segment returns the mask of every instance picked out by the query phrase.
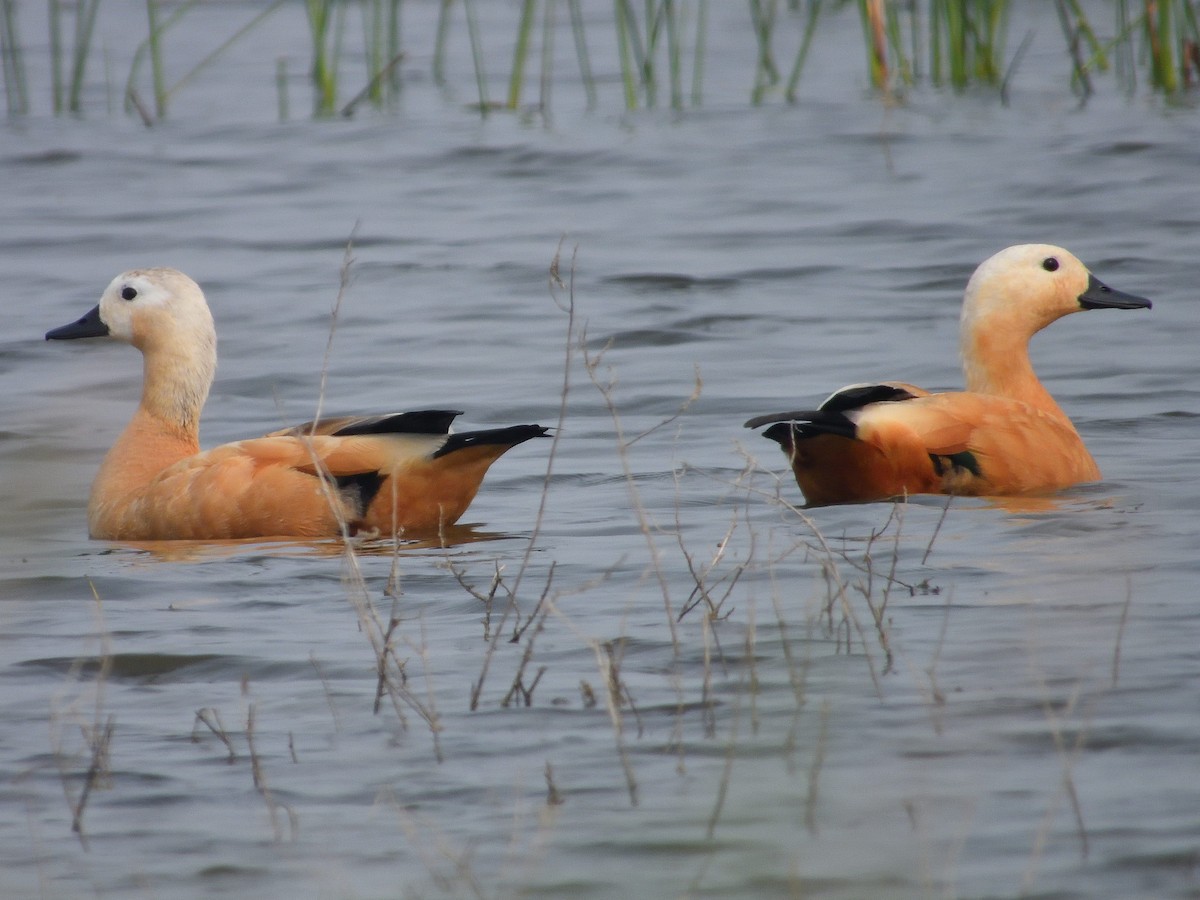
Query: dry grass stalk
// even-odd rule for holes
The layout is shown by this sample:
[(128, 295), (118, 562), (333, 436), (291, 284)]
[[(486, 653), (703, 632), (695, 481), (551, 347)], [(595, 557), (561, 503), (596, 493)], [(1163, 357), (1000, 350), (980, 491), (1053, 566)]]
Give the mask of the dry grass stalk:
[(288, 838), (294, 841), (298, 831), (299, 819), (297, 814), (291, 806), (281, 801), (276, 800), (268, 785), (255, 742), (255, 732), (257, 705), (249, 697), (249, 681), (243, 678), (242, 691), (247, 700), (246, 738), (254, 787), (262, 797), (266, 805), (276, 841), (282, 841), (284, 834), (279, 815), (280, 810), (285, 811), (289, 825)]
[(922, 566), (926, 565), (931, 554), (936, 540), (948, 514), (951, 505), (954, 499), (954, 495), (950, 494), (947, 497), (940, 516), (936, 525), (931, 535), (930, 540), (922, 557), (921, 562)]
[(84, 736), (90, 755), (89, 765), (85, 774), (78, 799), (74, 806), (72, 821), (72, 831), (79, 836), (86, 849), (87, 843), (83, 831), (82, 818), (93, 788), (102, 782), (106, 787), (111, 781), (110, 754), (111, 741), (115, 725), (115, 716), (110, 714), (105, 721), (102, 728), (98, 724), (84, 729)]
[[(473, 869), (472, 854), (475, 848), (469, 845), (464, 851), (454, 847), (433, 822), (414, 815), (399, 801), (389, 786), (378, 794), (375, 802), (377, 806), (384, 806), (396, 814), (402, 832), (438, 890), (456, 896), (472, 897), (481, 900), (486, 896), (483, 886), (483, 882)], [(450, 872), (443, 864), (444, 860), (450, 862)], [(431, 842), (434, 849), (428, 848)]]
[(1079, 727), (1072, 740), (1068, 742), (1064, 734), (1063, 722), (1074, 713), (1081, 694), (1081, 684), (1077, 683), (1070, 696), (1064, 704), (1061, 713), (1056, 712), (1048, 696), (1048, 686), (1038, 672), (1043, 694), (1043, 710), (1054, 746), (1062, 767), (1062, 777), (1060, 787), (1051, 801), (1036, 832), (1027, 868), (1022, 879), (1021, 892), (1023, 896), (1031, 893), (1036, 876), (1037, 867), (1043, 855), (1060, 802), (1065, 796), (1071, 809), (1080, 843), (1080, 859), (1087, 860), (1089, 853), (1089, 839), (1074, 778), (1073, 771), (1086, 742), (1088, 732), (1086, 727)]
[(632, 806), (638, 806), (638, 784), (625, 743), (625, 730), (622, 709), (622, 698), (628, 696), (628, 692), (621, 680), (619, 672), (620, 654), (614, 652), (613, 642), (591, 642), (597, 665), (608, 688), (605, 692), (605, 705), (612, 727), (618, 756), (625, 778), (627, 791)]
[(1128, 616), (1132, 600), (1132, 578), (1127, 574), (1126, 579), (1126, 593), (1125, 600), (1122, 606), (1113, 653), (1111, 669), (1111, 687), (1116, 688), (1118, 683), (1121, 647)]
[[(565, 285), (560, 273), (562, 244), (561, 240), (550, 265), (548, 275), (549, 288), (552, 300), (567, 317), (563, 372), (559, 409), (552, 437), (538, 508), (522, 560), (514, 577), (512, 586), (506, 590), (509, 598), (499, 624), (491, 635), (478, 678), (472, 685), (470, 697), (470, 710), (477, 710), (498, 642), (510, 614), (516, 616), (518, 624), (514, 630), (518, 642), (523, 631), (520, 626), (520, 614), (517, 599), (521, 584), (529, 567), (544, 520), (559, 443), (564, 429), (574, 356), (576, 324), (575, 320), (574, 282), (578, 247), (572, 251), (569, 280)], [(500, 584), (500, 570), (497, 563), (496, 577), (485, 605), (489, 627), (491, 617), (491, 600)], [(538, 604), (527, 623), (536, 617), (549, 592), (553, 570), (552, 566)], [(464, 579), (456, 574), (459, 583), (466, 587)], [(478, 593), (468, 588), (471, 594), (482, 600)], [(566, 290), (565, 301), (560, 293)]]
[(755, 603), (751, 602), (748, 609), (743, 650), (743, 656), (747, 669), (747, 688), (750, 698), (750, 710), (751, 730), (753, 734), (758, 735), (760, 723), (758, 708), (758, 699), (760, 688), (756, 655), (757, 615), (757, 608)]
[(342, 728), (339, 714), (336, 707), (331, 689), (327, 678), (316, 657), (315, 652), (310, 652), (309, 660), (314, 669), (321, 684), (325, 699), (330, 711), (334, 726), (335, 732), (341, 732)]
[(547, 786), (547, 792), (546, 805), (552, 807), (562, 805), (565, 801), (565, 799), (555, 783), (553, 769), (551, 763), (547, 760), (545, 764), (544, 773)]
[[(930, 587), (928, 578), (916, 585), (899, 577), (904, 511), (907, 505), (903, 500), (893, 503), (887, 520), (863, 539), (863, 549), (857, 557), (844, 548), (835, 548), (808, 514), (783, 496), (784, 482), (781, 476), (759, 467), (752, 457), (747, 455), (747, 470), (738, 480), (739, 485), (751, 471), (763, 471), (772, 479), (774, 490), (768, 491), (748, 484), (745, 489), (748, 494), (761, 496), (787, 516), (805, 527), (812, 538), (796, 537), (792, 546), (781, 554), (774, 554), (768, 565), (775, 565), (797, 550), (818, 565), (825, 584), (825, 597), (822, 609), (825, 626), (839, 648), (852, 653), (855, 637), (863, 650), (876, 692), (882, 696), (879, 677), (894, 672), (895, 657), (890, 640), (887, 608), (893, 589), (900, 587), (913, 597), (921, 589), (937, 594), (940, 589)], [(875, 640), (883, 654), (882, 667), (877, 672), (875, 660), (867, 641), (867, 634), (850, 600), (851, 588), (863, 597), (871, 617)], [(921, 565), (925, 565), (932, 552), (954, 498), (948, 496), (922, 556)], [(882, 572), (877, 566), (873, 549), (886, 534), (892, 529), (887, 569)], [(859, 577), (843, 574), (843, 567), (859, 573)]]
[[(732, 777), (733, 766), (737, 751), (741, 717), (741, 706), (743, 691), (739, 690), (735, 695), (735, 699), (721, 778), (719, 781), (713, 809), (706, 825), (706, 840), (712, 841), (715, 836), (716, 828), (727, 797)], [(740, 687), (745, 688), (744, 680)]]
[[(515, 805), (508, 835), (497, 833), (492, 846), (505, 845), (508, 851), (498, 873), (480, 873), (474, 856), (478, 843), (470, 840), (464, 844), (444, 832), (435, 821), (417, 814), (397, 797), (392, 787), (383, 788), (376, 796), (375, 807), (393, 812), (399, 823), (400, 831), (425, 870), (437, 891), (455, 897), (485, 898), (508, 895), (506, 891), (495, 888), (497, 884), (529, 884), (532, 880), (528, 873), (536, 866), (552, 835), (559, 807), (566, 800), (555, 782), (553, 769), (547, 760), (544, 770), (547, 787), (546, 803), (541, 805), (531, 826), (519, 803)], [(424, 896), (419, 889), (414, 896)]]
[(946, 700), (945, 695), (938, 683), (936, 670), (945, 641), (949, 622), (949, 616), (952, 604), (952, 596), (948, 593), (946, 598), (945, 609), (937, 641), (929, 663), (924, 670), (929, 687), (927, 697), (934, 733), (940, 736), (943, 730), (943, 717)]
[(819, 795), (820, 775), (826, 753), (828, 741), (828, 728), (831, 706), (827, 698), (822, 701), (820, 712), (817, 740), (808, 774), (808, 787), (805, 805), (805, 827), (812, 836), (818, 835), (817, 816), (817, 806)]
[[(111, 745), (115, 727), (115, 716), (104, 713), (106, 684), (112, 669), (112, 656), (110, 636), (104, 621), (103, 604), (94, 584), (88, 579), (95, 605), (96, 637), (99, 643), (99, 661), (82, 655), (76, 658), (68, 669), (67, 682), (52, 700), (50, 721), (52, 753), (59, 769), (61, 785), (72, 816), (72, 832), (77, 835), (84, 850), (90, 849), (82, 820), (93, 792), (111, 783)], [(63, 730), (68, 724), (79, 728), (87, 761), (78, 793), (71, 787), (73, 760), (80, 754), (67, 754)], [(66, 699), (67, 692), (78, 683), (85, 668), (91, 662), (98, 662), (95, 678), (70, 699)], [(81, 708), (90, 695), (92, 709), (90, 719), (84, 719)]]
[[(754, 555), (754, 542), (752, 532), (750, 536), (750, 547), (745, 561), (733, 564), (732, 571), (720, 576), (716, 581), (710, 581), (714, 572), (724, 560), (745, 509), (744, 504), (736, 504), (733, 509), (729, 526), (716, 548), (712, 557), (702, 568), (698, 568), (694, 554), (690, 552), (683, 539), (683, 524), (680, 520), (679, 483), (683, 471), (676, 470), (674, 474), (677, 500), (675, 508), (675, 533), (679, 548), (695, 586), (678, 614), (677, 621), (682, 621), (686, 615), (702, 603), (707, 607), (707, 614), (714, 618), (726, 618), (732, 614), (732, 610), (722, 613), (722, 609)], [(719, 598), (714, 596), (715, 588), (722, 585), (726, 587)]]
[(467, 573), (465, 569), (454, 564), (448, 554), (443, 565), (452, 575), (461, 588), (483, 604), (484, 608), (483, 630), (483, 640), (490, 643), (492, 635), (491, 622), (494, 602), (497, 591), (503, 584), (502, 572), (503, 568), (498, 560), (494, 561), (495, 569), (486, 593), (479, 591), (467, 578)]
[(198, 743), (200, 738), (197, 732), (198, 726), (203, 723), (226, 747), (228, 754), (227, 762), (233, 763), (237, 760), (237, 755), (228, 732), (221, 720), (219, 711), (213, 707), (206, 707), (196, 711), (191, 737), (192, 743)]
[[(532, 635), (525, 644), (520, 663), (509, 691), (501, 702), (501, 707), (507, 707), (518, 697), (525, 707), (531, 706), (533, 691), (547, 670), (547, 666), (540, 666), (532, 682), (527, 688), (524, 684), (524, 674), (532, 659), (536, 638), (544, 631), (545, 619), (549, 612), (549, 607), (546, 603), (546, 594), (544, 593), (528, 624), (536, 621), (537, 625)], [(526, 628), (522, 628), (512, 639), (513, 644), (519, 642)], [(549, 588), (549, 579), (547, 579), (547, 591)]]
[[(876, 694), (882, 697), (882, 690), (873, 655), (869, 649), (865, 631), (850, 600), (849, 588), (841, 573), (837, 560), (842, 555), (835, 552), (812, 518), (782, 495), (782, 482), (779, 476), (768, 470), (763, 470), (774, 480), (776, 490), (772, 493), (750, 485), (746, 489), (748, 494), (760, 496), (806, 527), (812, 535), (813, 542), (798, 537), (794, 546), (787, 553), (801, 550), (815, 558), (826, 586), (823, 610), (828, 630), (835, 636), (837, 647), (845, 646), (846, 652), (852, 652), (852, 636), (857, 635)], [(839, 610), (841, 617), (835, 624), (833, 616), (835, 608)]]
[[(399, 614), (400, 586), (398, 547), (401, 531), (393, 525), (390, 539), (398, 544), (393, 551), (392, 564), (384, 591), (392, 599), (391, 612), (385, 620), (376, 607), (362, 570), (348, 524), (340, 513), (333, 480), (310, 447), (314, 466), (321, 476), (319, 482), (331, 509), (337, 515), (343, 552), (343, 584), (346, 596), (355, 610), (361, 630), (371, 644), (377, 676), (374, 709), (378, 713), (384, 697), (388, 698), (401, 725), (407, 727), (404, 708), (414, 711), (429, 727), (437, 760), (442, 759), (439, 737), (441, 727), (432, 689), (428, 690), (424, 700), (409, 689), (405, 661), (398, 656), (396, 646), (397, 631), (403, 620)], [(314, 434), (322, 414), (331, 352), (340, 313), (349, 286), (353, 259), (353, 231), (345, 251), (340, 272), (338, 292), (331, 313), (330, 328), (320, 376), (317, 405), (313, 421)], [(427, 674), (429, 670), (424, 642), (414, 645), (406, 639), (406, 643), (417, 650)]]
[(663, 567), (660, 549), (655, 537), (658, 528), (652, 523), (643, 503), (629, 459), (629, 449), (640, 440), (676, 420), (698, 399), (702, 388), (702, 382), (697, 370), (692, 394), (682, 402), (676, 412), (632, 438), (626, 438), (615, 396), (617, 381), (612, 369), (608, 366), (603, 377), (599, 373), (610, 344), (593, 355), (586, 347), (586, 328), (579, 338), (585, 367), (593, 384), (599, 391), (612, 420), (619, 458), (631, 505), (648, 549), (650, 558), (649, 569), (658, 584), (667, 618), (673, 650), (677, 658), (680, 647), (667, 577)]
[(807, 639), (802, 643), (805, 649), (803, 659), (798, 662), (794, 657), (788, 621), (783, 611), (781, 595), (774, 568), (770, 568), (771, 598), (780, 640), (780, 644), (788, 672), (788, 678), (795, 702), (792, 718), (783, 749), (788, 771), (794, 772), (794, 753), (797, 745), (801, 713), (807, 703), (807, 675), (811, 664), (812, 636), (812, 617), (808, 618)]
[[(880, 647), (884, 655), (884, 663), (881, 674), (886, 675), (892, 671), (894, 662), (886, 620), (886, 608), (892, 586), (895, 581), (895, 572), (899, 556), (899, 543), (902, 527), (902, 505), (893, 503), (888, 518), (881, 528), (872, 531), (868, 537), (863, 556), (866, 574), (866, 581), (858, 581), (855, 585), (862, 594), (871, 614)], [(896, 521), (895, 542), (891, 556), (891, 571), (885, 580), (881, 599), (875, 600), (874, 582), (874, 567), (871, 551), (876, 540), (884, 534), (893, 521)]]

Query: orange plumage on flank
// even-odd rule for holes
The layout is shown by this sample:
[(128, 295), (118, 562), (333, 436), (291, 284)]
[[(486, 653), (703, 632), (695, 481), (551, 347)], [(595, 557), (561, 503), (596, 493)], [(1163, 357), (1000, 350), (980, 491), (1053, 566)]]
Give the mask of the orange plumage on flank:
[(979, 266), (967, 285), (961, 317), (961, 352), (967, 390), (960, 392), (933, 393), (899, 382), (851, 385), (834, 393), (816, 409), (765, 415), (748, 420), (746, 427), (770, 426), (763, 435), (781, 444), (809, 506), (886, 499), (921, 493), (989, 496), (1041, 494), (1100, 478), (1100, 471), (1073, 425), (1035, 375), (1028, 353), (1030, 337), (1052, 322), (1070, 313), (1099, 308), (1151, 308), (1150, 300), (1116, 291), (1099, 282), (1070, 252), (1052, 245), (1019, 245), (1002, 250)]
[(216, 337), (211, 314), (201, 290), (190, 277), (168, 268), (127, 271), (112, 281), (97, 306), (76, 322), (46, 333), (47, 341), (107, 336), (133, 344), (144, 356), (142, 400), (129, 425), (109, 450), (92, 485), (88, 509), (89, 533), (93, 538), (142, 541), (337, 536), (344, 531), (394, 536), (407, 531), (435, 530), (455, 523), (472, 501), (489, 466), (511, 447), (547, 432), (533, 424), (450, 435), (450, 425), (458, 410), (427, 410), (369, 417), (329, 419), (200, 452), (199, 418), (216, 370)]

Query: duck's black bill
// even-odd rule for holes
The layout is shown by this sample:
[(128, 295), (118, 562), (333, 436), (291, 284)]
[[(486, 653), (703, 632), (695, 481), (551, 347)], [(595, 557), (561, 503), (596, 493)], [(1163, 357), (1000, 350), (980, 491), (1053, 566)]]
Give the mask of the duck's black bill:
[(1085, 309), (1102, 309), (1106, 308), (1127, 309), (1151, 308), (1152, 304), (1150, 300), (1113, 289), (1097, 279), (1094, 275), (1089, 275), (1089, 282), (1087, 288), (1078, 298), (1080, 305)]
[(110, 334), (108, 326), (100, 319), (99, 305), (97, 305), (82, 317), (73, 323), (48, 331), (45, 335), (45, 340), (66, 340), (106, 336)]

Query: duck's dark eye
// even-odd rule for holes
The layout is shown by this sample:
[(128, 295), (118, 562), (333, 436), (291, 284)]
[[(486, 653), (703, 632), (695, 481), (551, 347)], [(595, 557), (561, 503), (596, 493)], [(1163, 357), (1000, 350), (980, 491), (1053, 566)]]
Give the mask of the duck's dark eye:
[(1049, 272), (1054, 272), (1058, 270), (1059, 266), (1059, 261), (1054, 257), (1049, 257), (1043, 260), (1042, 267)]
[(139, 295), (135, 288), (129, 286), (125, 286), (121, 292), (121, 297), (127, 301), (132, 301)]

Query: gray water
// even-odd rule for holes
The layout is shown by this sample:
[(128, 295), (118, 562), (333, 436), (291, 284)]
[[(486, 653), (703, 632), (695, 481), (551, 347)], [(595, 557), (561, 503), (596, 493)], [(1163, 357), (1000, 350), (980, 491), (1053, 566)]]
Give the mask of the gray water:
[[(1082, 110), (1069, 90), (1049, 4), (1007, 108), (990, 95), (917, 91), (897, 105), (863, 91), (858, 28), (848, 15), (813, 52), (798, 105), (749, 106), (745, 9), (718, 4), (703, 107), (624, 114), (610, 76), (592, 113), (565, 75), (551, 117), (473, 114), (470, 64), (459, 54), (446, 91), (427, 83), (434, 4), (406, 5), (413, 51), (400, 108), (338, 121), (275, 120), (274, 46), (243, 47), (178, 94), (168, 121), (149, 130), (119, 113), (55, 119), (42, 112), (1, 124), (0, 343), (0, 894), (7, 897), (372, 897), (425, 896), (1200, 897), (1200, 755), (1197, 375), (1198, 121), (1194, 110), (1104, 88)], [(500, 459), (448, 546), (361, 547), (353, 566), (337, 543), (128, 547), (87, 540), (84, 505), (94, 468), (136, 404), (141, 367), (132, 349), (112, 343), (44, 344), (41, 334), (84, 313), (116, 272), (143, 264), (181, 267), (204, 286), (219, 325), (221, 362), (202, 428), (206, 445), (261, 433), (314, 414), (347, 241), (354, 235), (349, 283), (334, 331), (323, 403), (329, 413), (455, 406), (465, 426), (558, 425), (559, 442), (529, 442)], [(1034, 341), (1035, 365), (1088, 442), (1106, 478), (1037, 504), (933, 499), (798, 511), (799, 493), (776, 446), (741, 428), (749, 415), (810, 404), (845, 383), (891, 377), (938, 388), (959, 385), (955, 330), (963, 285), (978, 261), (1012, 242), (1065, 244), (1114, 287), (1154, 298), (1153, 311), (1071, 316)], [(408, 693), (374, 711), (377, 681), (370, 622), (391, 617)], [(255, 7), (228, 3), (195, 14), (192, 27), (214, 44)], [(93, 760), (85, 735), (113, 728), (76, 834), (71, 817)], [(298, 9), (262, 35), (302, 58), (304, 25)], [(501, 94), (511, 8), (487, 6)], [(122, 49), (119, 13), (101, 13), (108, 48)], [(489, 612), (465, 585), (484, 595), (498, 567), (504, 578)], [(596, 28), (598, 69), (615, 59)], [(226, 729), (228, 748), (198, 716)]]

